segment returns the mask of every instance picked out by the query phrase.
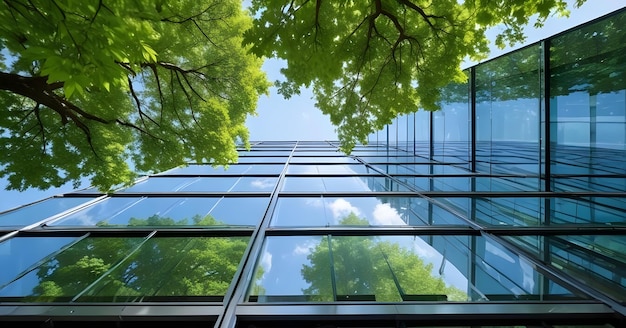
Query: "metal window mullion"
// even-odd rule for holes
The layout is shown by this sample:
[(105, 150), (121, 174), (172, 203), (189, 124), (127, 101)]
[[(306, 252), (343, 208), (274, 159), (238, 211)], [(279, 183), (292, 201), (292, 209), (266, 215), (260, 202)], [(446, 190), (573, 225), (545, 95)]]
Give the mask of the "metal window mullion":
[(265, 213), (254, 232), (252, 233), (248, 247), (244, 253), (238, 270), (229, 289), (225, 295), (223, 303), (224, 309), (216, 321), (215, 327), (234, 328), (236, 325), (236, 311), (239, 300), (243, 299), (247, 291), (248, 279), (253, 275), (257, 258), (259, 258), (263, 245), (265, 237), (265, 230), (269, 227), (271, 218), (276, 207), (278, 199), (278, 195), (284, 183), (289, 164), (295, 153), (298, 146), (298, 142), (296, 142), (293, 147), (290, 154), (287, 158), (282, 171), (279, 176), (275, 187), (272, 191), (268, 207)]

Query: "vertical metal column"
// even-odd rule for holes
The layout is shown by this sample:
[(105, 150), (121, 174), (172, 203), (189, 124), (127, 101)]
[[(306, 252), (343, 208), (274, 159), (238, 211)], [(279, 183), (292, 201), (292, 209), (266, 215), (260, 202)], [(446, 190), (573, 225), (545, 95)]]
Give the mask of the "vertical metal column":
[(470, 168), (471, 172), (476, 172), (476, 84), (475, 82), (476, 78), (475, 67), (471, 67), (470, 70), (469, 93), (470, 111)]

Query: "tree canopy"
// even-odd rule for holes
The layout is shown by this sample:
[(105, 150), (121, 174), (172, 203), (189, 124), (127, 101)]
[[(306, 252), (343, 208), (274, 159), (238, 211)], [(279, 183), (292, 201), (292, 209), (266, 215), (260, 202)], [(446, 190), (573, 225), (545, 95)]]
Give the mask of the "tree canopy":
[(422, 109), (436, 110), (441, 99), (440, 89), (451, 82), (461, 82), (466, 78), (460, 69), (462, 60), (483, 58), (488, 51), (487, 29), (499, 24), (506, 26), (495, 42), (499, 45), (523, 40), (522, 26), (533, 21), (539, 27), (552, 13), (567, 14), (565, 0), (422, 0), (328, 1), (318, 0), (270, 1), (252, 0), (249, 11), (245, 11), (238, 0), (133, 1), (75, 0), (14, 0), (0, 3), (0, 123), (0, 177), (7, 177), (10, 189), (46, 188), (90, 177), (93, 185), (105, 191), (118, 183), (131, 183), (137, 172), (161, 171), (190, 161), (224, 164), (236, 160), (236, 141), (247, 146), (248, 132), (244, 125), (247, 115), (254, 113), (259, 95), (266, 92), (270, 86), (261, 70), (262, 56), (286, 59), (285, 80), (278, 83), (279, 91), (287, 97), (298, 93), (302, 86), (312, 86), (319, 107), (337, 127), (343, 150), (347, 151), (399, 115)]
[[(246, 33), (246, 40), (257, 55), (280, 58), (287, 61), (287, 67), (281, 71), (287, 80), (277, 83), (281, 92), (288, 97), (299, 92), (301, 86), (312, 87), (319, 107), (338, 128), (338, 135), (344, 151), (350, 151), (357, 142), (365, 142), (369, 134), (382, 128), (400, 114), (414, 112), (419, 108), (434, 110), (439, 109), (440, 89), (452, 82), (461, 82), (467, 78), (460, 69), (462, 61), (468, 58), (476, 60), (487, 56), (489, 41), (485, 33), (488, 28), (501, 24), (504, 28), (495, 41), (498, 46), (524, 41), (523, 26), (532, 22), (539, 27), (552, 13), (567, 14), (565, 0), (438, 0), (312, 1), (271, 1), (253, 0), (251, 10), (255, 19), (253, 28)], [(585, 0), (577, 0), (575, 5), (580, 6)]]
[(17, 0), (0, 3), (0, 109), (0, 176), (8, 176), (9, 188), (22, 190), (31, 187), (48, 188), (90, 176), (93, 185), (105, 190), (114, 185), (133, 181), (135, 169), (142, 172), (161, 171), (191, 161), (223, 164), (237, 160), (236, 142), (247, 144), (248, 132), (244, 125), (247, 115), (254, 113), (259, 95), (266, 92), (269, 86), (261, 69), (261, 59), (251, 54), (242, 45), (242, 33), (251, 26), (251, 19), (236, 0), (139, 1)]

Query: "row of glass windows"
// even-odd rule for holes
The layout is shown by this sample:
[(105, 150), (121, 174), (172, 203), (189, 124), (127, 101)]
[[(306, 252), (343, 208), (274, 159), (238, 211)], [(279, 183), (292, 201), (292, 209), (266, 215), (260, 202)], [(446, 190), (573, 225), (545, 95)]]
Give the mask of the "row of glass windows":
[(160, 237), (156, 236), (94, 237), (87, 234), (81, 236), (69, 237), (16, 237), (0, 243), (0, 263), (3, 268), (0, 272), (0, 301), (39, 302), (135, 302), (168, 300), (221, 301), (230, 284), (249, 241), (249, 237)]
[[(539, 272), (533, 264), (489, 238), (478, 236), (271, 236), (266, 238), (248, 289), (246, 302), (313, 302), (358, 301), (397, 302), (404, 301), (543, 301), (589, 299), (583, 292), (569, 289)], [(233, 279), (249, 241), (249, 237), (166, 237), (157, 235), (111, 237), (86, 235), (65, 237), (15, 237), (0, 243), (0, 302), (131, 302), (186, 301), (221, 302)], [(625, 242), (624, 238), (608, 238), (604, 236), (549, 236), (506, 237), (559, 266), (572, 275), (582, 277), (593, 287), (604, 291), (622, 301), (626, 300), (626, 272), (622, 271), (625, 258), (612, 244)], [(600, 251), (584, 253), (581, 249), (592, 245)]]
[(571, 291), (536, 271), (530, 263), (487, 238), (469, 236), (305, 236), (269, 237), (266, 241), (248, 293), (248, 302), (301, 302), (366, 301), (392, 302), (409, 301), (464, 301), (517, 300), (563, 300), (586, 299), (584, 295)]
[[(626, 213), (626, 203), (622, 197), (559, 198), (515, 197), (490, 198), (480, 197), (459, 197), (455, 198), (437, 197), (428, 199), (420, 197), (382, 196), (353, 197), (347, 196), (279, 197), (270, 222), (271, 227), (317, 227), (347, 225), (374, 226), (404, 226), (467, 225), (471, 221), (488, 226), (526, 226), (587, 224), (623, 226)], [(106, 228), (129, 227), (256, 227), (264, 216), (270, 201), (269, 196), (249, 197), (186, 197), (182, 196), (172, 197), (141, 196), (137, 197), (109, 197), (96, 199), (81, 197), (53, 198), (0, 215), (0, 227), (23, 227), (38, 223), (46, 228), (63, 227), (102, 227)]]

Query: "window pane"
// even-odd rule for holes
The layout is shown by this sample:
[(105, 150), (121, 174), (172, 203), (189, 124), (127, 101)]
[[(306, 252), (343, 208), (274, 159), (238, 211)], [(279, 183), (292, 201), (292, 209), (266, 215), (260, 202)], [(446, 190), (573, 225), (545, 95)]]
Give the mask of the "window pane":
[(218, 192), (241, 191), (249, 192), (264, 191), (271, 191), (276, 184), (277, 178), (273, 178), (259, 177), (255, 178), (249, 177), (218, 177), (196, 178), (183, 178), (153, 177), (124, 190), (122, 192), (168, 192), (172, 191), (191, 192)]
[(229, 191), (238, 192), (271, 192), (275, 187), (278, 180), (277, 178), (253, 177), (244, 177), (239, 179), (232, 189)]
[(272, 221), (271, 226), (315, 226), (319, 227), (343, 225), (388, 226), (425, 225), (442, 224), (467, 225), (464, 221), (434, 204), (429, 205), (428, 200), (421, 198), (395, 197), (331, 197), (303, 198), (281, 197), (278, 202)]
[[(330, 270), (330, 262), (327, 238), (319, 236), (291, 236), (293, 237), (267, 238), (261, 257), (257, 262), (254, 276), (248, 293), (250, 302), (313, 301), (333, 301), (333, 297)], [(316, 266), (320, 270), (310, 270)], [(304, 270), (309, 270), (306, 274)]]
[(47, 200), (31, 205), (0, 215), (0, 226), (24, 226), (38, 222), (51, 216), (92, 200), (91, 198), (52, 198)]
[(123, 238), (86, 238), (48, 259), (20, 278), (0, 289), (0, 299), (20, 299), (29, 302), (65, 302), (70, 301), (109, 270), (114, 267), (137, 246), (145, 238), (133, 237)]
[(210, 165), (189, 165), (185, 167), (181, 167), (170, 170), (160, 175), (209, 175), (213, 174), (218, 175), (241, 174), (279, 174), (285, 165), (274, 165), (258, 164), (252, 165), (238, 164), (228, 165), (228, 169), (222, 166), (214, 167)]
[(322, 178), (294, 177), (287, 177), (283, 187), (283, 191), (307, 192), (322, 192), (326, 191), (331, 192), (370, 191), (407, 191), (408, 189), (389, 178), (383, 177), (326, 177)]
[(0, 243), (0, 277), (0, 289), (26, 270), (49, 255), (62, 249), (78, 239), (78, 237), (43, 237), (37, 238), (19, 237), (15, 237)]
[(263, 216), (269, 200), (267, 197), (241, 198), (205, 197), (176, 198), (170, 197), (112, 197), (78, 212), (51, 223), (50, 226), (89, 226), (112, 227), (143, 226), (159, 227), (176, 226), (213, 226), (234, 225), (255, 226)]
[(489, 239), (477, 236), (328, 236), (268, 237), (261, 258), (257, 263), (256, 274), (249, 292), (249, 302), (299, 301), (478, 301), (511, 301), (569, 299), (580, 299), (586, 297), (574, 294), (535, 270), (533, 265)]
[(363, 165), (319, 165), (303, 165), (291, 164), (288, 168), (287, 174), (309, 174), (313, 175), (320, 174), (359, 174), (378, 173)]
[(509, 240), (533, 254), (579, 280), (586, 285), (607, 294), (622, 302), (626, 301), (626, 256), (624, 252), (626, 248), (626, 236), (613, 235), (579, 236), (539, 236), (505, 237)]
[(151, 238), (136, 252), (84, 293), (77, 301), (82, 302), (99, 301), (110, 302), (171, 301), (221, 301), (237, 269), (248, 242), (248, 237), (229, 237), (224, 238), (210, 237), (171, 237), (167, 238)]

